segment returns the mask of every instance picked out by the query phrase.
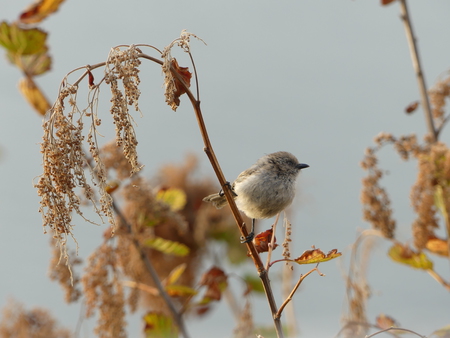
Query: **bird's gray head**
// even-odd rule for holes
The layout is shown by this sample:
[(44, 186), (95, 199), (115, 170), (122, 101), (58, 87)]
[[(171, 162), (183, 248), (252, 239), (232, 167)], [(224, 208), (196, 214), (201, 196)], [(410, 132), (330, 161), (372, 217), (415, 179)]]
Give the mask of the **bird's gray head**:
[(262, 165), (269, 165), (279, 170), (279, 172), (290, 174), (296, 174), (302, 169), (308, 168), (310, 166), (303, 163), (299, 163), (298, 159), (292, 154), (284, 151), (272, 153), (263, 157), (258, 161)]

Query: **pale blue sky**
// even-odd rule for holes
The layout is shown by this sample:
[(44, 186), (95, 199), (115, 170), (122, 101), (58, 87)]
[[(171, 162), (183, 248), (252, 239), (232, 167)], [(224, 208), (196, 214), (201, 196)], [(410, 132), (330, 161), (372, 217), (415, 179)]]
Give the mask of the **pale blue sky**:
[[(295, 203), (294, 232), (298, 254), (314, 245), (326, 251), (335, 247), (345, 252), (356, 236), (358, 229), (369, 227), (361, 220), (360, 183), (363, 172), (359, 166), (364, 150), (381, 130), (399, 135), (417, 132), (420, 138), (426, 129), (421, 110), (409, 117), (403, 108), (419, 96), (397, 3), (382, 8), (378, 0), (216, 1), (110, 1), (67, 0), (58, 12), (43, 23), (42, 27), (50, 33), (49, 44), (54, 59), (53, 71), (38, 79), (50, 100), (54, 100), (61, 79), (68, 71), (79, 66), (104, 61), (111, 47), (119, 44), (146, 43), (162, 48), (186, 29), (204, 39), (208, 45), (193, 41), (192, 48), (199, 75), (202, 107), (213, 145), (226, 176), (230, 181), (264, 154), (280, 150), (290, 151), (311, 167), (302, 173), (299, 183), (300, 190)], [(20, 73), (4, 59), (0, 62), (1, 110), (3, 117), (0, 130), (1, 159), (0, 235), (0, 306), (10, 295), (30, 306), (47, 306), (65, 325), (74, 328), (80, 307), (65, 305), (59, 286), (46, 277), (49, 257), (48, 237), (42, 234), (38, 197), (31, 180), (42, 172), (38, 143), (42, 135), (41, 120), (24, 102), (16, 88)], [(448, 314), (449, 294), (425, 273), (395, 264), (386, 257), (387, 244), (380, 241), (369, 269), (369, 281), (375, 292), (368, 305), (368, 316), (373, 320), (381, 311), (394, 316), (402, 325), (425, 335), (440, 327), (450, 324)], [(159, 69), (148, 63), (141, 73), (143, 119), (137, 116), (140, 159), (146, 165), (144, 173), (150, 177), (165, 162), (181, 162), (186, 153), (193, 152), (200, 157), (202, 174), (212, 176), (193, 113), (186, 99), (176, 113), (165, 106)], [(338, 265), (334, 261), (320, 266), (326, 277), (310, 276), (295, 299), (302, 337), (332, 337), (338, 332), (345, 288)], [(450, 67), (449, 22), (450, 4), (447, 0), (423, 1), (408, 1), (429, 86)], [(383, 152), (382, 163), (391, 172), (385, 181), (392, 195), (400, 240), (411, 240), (410, 225), (413, 219), (408, 200), (409, 189), (415, 178), (415, 163), (405, 164), (388, 150)], [(201, 338), (211, 337), (206, 328), (214, 327), (217, 337), (230, 337), (233, 320), (226, 306), (220, 306), (212, 316), (189, 326), (191, 336)], [(82, 258), (96, 246), (103, 229), (79, 221), (75, 230)], [(0, 0), (1, 19), (12, 21), (27, 4), (26, 0)], [(255, 320), (259, 323), (270, 322), (269, 311), (264, 301), (255, 300)], [(449, 277), (448, 262), (438, 263), (444, 276)], [(139, 321), (131, 323), (139, 327), (129, 330), (135, 334), (140, 330)], [(104, 106), (104, 122), (108, 119), (108, 106)], [(444, 131), (442, 141), (448, 141), (448, 131)], [(93, 325), (89, 322), (83, 332), (89, 332)], [(104, 131), (105, 135), (112, 136), (112, 131)]]

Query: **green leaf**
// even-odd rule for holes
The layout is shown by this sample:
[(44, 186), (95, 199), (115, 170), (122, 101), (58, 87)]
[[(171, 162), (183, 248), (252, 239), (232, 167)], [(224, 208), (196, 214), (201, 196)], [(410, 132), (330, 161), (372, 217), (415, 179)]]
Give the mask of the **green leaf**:
[(173, 255), (178, 256), (184, 256), (188, 255), (190, 251), (188, 247), (181, 243), (161, 238), (162, 237), (155, 237), (155, 238), (144, 241), (145, 246), (149, 247), (164, 253)]
[(410, 249), (410, 248), (399, 243), (398, 243), (391, 247), (388, 253), (389, 257), (393, 260), (399, 263), (404, 264), (417, 269), (429, 270), (433, 269), (433, 262), (429, 260), (425, 253), (421, 252), (416, 252)]
[(0, 23), (0, 45), (7, 49), (10, 53), (21, 55), (25, 55), (45, 53), (47, 49), (46, 45), (47, 33), (37, 28), (27, 29), (18, 27), (16, 24), (7, 25), (9, 24), (4, 21)]
[(153, 312), (148, 312), (144, 317), (145, 329), (144, 327), (145, 337), (148, 338), (178, 338), (178, 331), (177, 327), (173, 322), (172, 318), (161, 313)]

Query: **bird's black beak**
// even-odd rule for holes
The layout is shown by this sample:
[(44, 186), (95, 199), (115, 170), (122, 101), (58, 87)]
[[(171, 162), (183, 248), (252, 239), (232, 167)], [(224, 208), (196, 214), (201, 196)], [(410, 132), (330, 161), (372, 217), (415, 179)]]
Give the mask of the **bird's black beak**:
[(308, 164), (300, 163), (297, 165), (298, 170), (299, 169), (304, 169), (309, 167), (309, 166)]

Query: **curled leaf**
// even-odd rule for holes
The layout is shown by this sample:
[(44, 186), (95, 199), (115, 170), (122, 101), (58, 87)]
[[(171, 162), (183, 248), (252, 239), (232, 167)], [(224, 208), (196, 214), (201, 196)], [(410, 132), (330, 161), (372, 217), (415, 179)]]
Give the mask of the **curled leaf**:
[(408, 265), (414, 268), (427, 270), (429, 269), (433, 269), (433, 262), (429, 260), (425, 253), (421, 252), (416, 252), (407, 246), (399, 243), (394, 244), (389, 250), (388, 254), (391, 259), (399, 263), (403, 264)]
[[(254, 237), (253, 242), (258, 253), (267, 252), (269, 249), (269, 242), (270, 244), (272, 238), (273, 230), (272, 228), (258, 234)], [(277, 243), (276, 245), (276, 237), (274, 237), (274, 244), (272, 249), (274, 250), (278, 245)]]
[(299, 257), (293, 260), (298, 264), (315, 264), (327, 261), (338, 257), (342, 255), (341, 253), (336, 250), (338, 249), (334, 249), (330, 251), (326, 254), (319, 249), (313, 249), (304, 251), (304, 253)]
[(22, 94), (28, 102), (39, 114), (44, 115), (51, 108), (50, 104), (40, 89), (30, 77), (24, 77), (19, 82), (19, 89)]
[(176, 256), (180, 256), (182, 257), (188, 255), (190, 250), (187, 246), (181, 243), (161, 238), (162, 237), (157, 237), (144, 241), (144, 243), (146, 246), (164, 253)]
[(19, 20), (21, 23), (30, 24), (38, 23), (54, 12), (57, 11), (60, 5), (65, 0), (38, 0), (29, 7), (20, 15)]
[[(192, 75), (193, 74), (189, 72), (188, 67), (179, 67), (177, 60), (174, 58), (170, 60), (170, 74), (166, 74), (166, 101), (171, 107), (175, 112), (180, 103), (180, 96), (186, 93), (185, 85), (189, 88)], [(184, 85), (177, 76), (172, 73), (177, 73), (184, 83)]]

